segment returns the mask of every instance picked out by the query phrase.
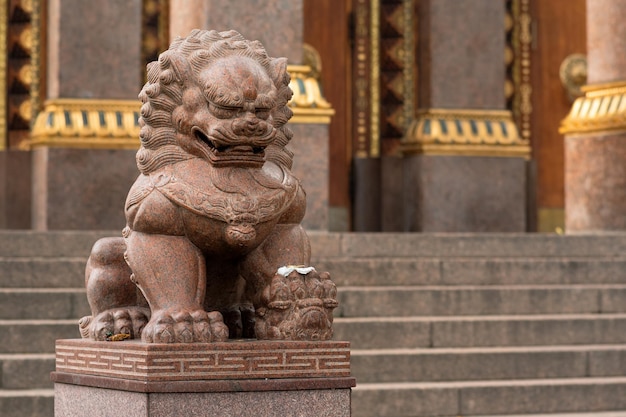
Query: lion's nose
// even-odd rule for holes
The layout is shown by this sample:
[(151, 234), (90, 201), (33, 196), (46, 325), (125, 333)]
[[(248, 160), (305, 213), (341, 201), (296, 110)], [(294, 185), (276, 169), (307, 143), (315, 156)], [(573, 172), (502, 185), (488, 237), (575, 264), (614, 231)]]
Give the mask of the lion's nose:
[(258, 119), (254, 118), (239, 120), (235, 120), (232, 125), (233, 131), (236, 135), (243, 136), (260, 136), (264, 134), (266, 130), (266, 128), (262, 122)]

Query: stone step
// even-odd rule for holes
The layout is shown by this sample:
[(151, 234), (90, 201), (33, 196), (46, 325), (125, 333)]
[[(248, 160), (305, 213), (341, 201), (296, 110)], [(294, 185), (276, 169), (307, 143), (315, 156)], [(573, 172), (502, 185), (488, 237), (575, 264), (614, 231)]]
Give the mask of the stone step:
[(0, 354), (10, 354), (53, 353), (55, 348), (55, 342), (57, 339), (76, 338), (80, 338), (78, 327), (78, 319), (70, 320), (0, 320)]
[(458, 316), (446, 317), (384, 317), (362, 318), (337, 318), (334, 322), (334, 340), (350, 340), (352, 349), (376, 349), (432, 347), (477, 347), (557, 345), (596, 344), (626, 344), (626, 314), (565, 314), (559, 315)]
[(2, 417), (54, 417), (54, 389), (31, 389), (29, 390), (0, 390), (0, 409)]
[[(580, 314), (576, 315), (543, 315), (420, 317), (350, 318), (337, 318), (334, 325), (335, 333), (334, 339), (350, 341), (353, 349), (397, 349), (427, 347), (469, 347), (532, 346), (596, 344), (626, 344), (626, 314)], [(77, 319), (67, 320), (0, 320), (0, 353), (53, 353), (55, 339), (79, 337)]]
[(626, 284), (586, 285), (574, 284), (565, 286), (533, 285), (529, 286), (399, 286), (339, 287), (339, 306), (335, 313), (335, 317), (347, 317), (434, 316), (517, 314), (567, 314), (590, 313), (626, 313)]
[(601, 378), (578, 378), (486, 381), (364, 384), (357, 384), (352, 393), (352, 417), (443, 416), (512, 415), (519, 414), (550, 413), (626, 411), (626, 377), (603, 377)]
[(37, 319), (74, 319), (82, 317), (90, 313), (90, 309), (88, 304), (85, 290), (78, 288), (49, 288), (43, 289), (31, 288), (14, 288), (8, 289), (4, 288), (0, 288), (0, 320)]
[(5, 288), (84, 288), (85, 282), (85, 268), (87, 257), (48, 258), (36, 257), (30, 257), (26, 258), (0, 258), (0, 287)]
[(124, 225), (120, 225), (120, 230), (112, 231), (51, 231), (41, 232), (20, 230), (22, 231), (4, 230), (0, 230), (0, 256), (7, 257), (30, 257), (34, 256), (41, 257), (87, 257), (94, 243), (100, 238), (108, 236), (121, 236), (121, 230)]
[(351, 369), (359, 384), (364, 383), (383, 383), (421, 381), (453, 381), (511, 379), (568, 378), (615, 376), (626, 376), (626, 344), (618, 345), (548, 346), (533, 347), (445, 348), (351, 350)]
[[(626, 251), (626, 233), (575, 235), (562, 236), (553, 234), (518, 234), (512, 233), (502, 234), (492, 233), (486, 234), (456, 233), (436, 234), (412, 233), (332, 233), (309, 231), (313, 255), (319, 258), (334, 257), (564, 257), (599, 257), (622, 256)], [(91, 247), (99, 238), (109, 236), (120, 236), (122, 225), (119, 230), (91, 231), (49, 231), (45, 232), (0, 230), (0, 255), (8, 257), (19, 257), (34, 256), (49, 257), (88, 256)]]
[[(626, 283), (626, 258), (622, 249), (626, 246), (626, 234), (599, 236), (490, 235), (354, 234), (312, 234), (313, 264), (320, 270), (329, 270), (339, 286), (366, 285), (494, 285), (614, 283)], [(100, 237), (114, 235), (115, 231), (89, 232), (50, 232), (0, 231), (0, 282), (2, 287), (82, 287), (85, 262), (92, 244)]]
[[(469, 259), (465, 258), (445, 259), (403, 259), (397, 258), (365, 259), (336, 258), (319, 260), (313, 263), (319, 271), (330, 271), (334, 281), (339, 286), (397, 286), (420, 285), (438, 286), (451, 285), (518, 285), (619, 284), (626, 282), (626, 258), (614, 259), (547, 259), (535, 258)], [(84, 288), (84, 274), (86, 257), (72, 257), (50, 258), (36, 257), (14, 258), (0, 257), (0, 286), (6, 288)]]
[(439, 258), (462, 257), (598, 257), (622, 256), (626, 251), (626, 233), (618, 232), (609, 234), (565, 235), (530, 233), (519, 234), (513, 233), (445, 233), (439, 234), (417, 233), (337, 233), (309, 232), (313, 255), (321, 258), (344, 257), (435, 257)]
[(53, 384), (50, 379), (50, 372), (54, 371), (55, 367), (55, 355), (52, 353), (48, 354), (6, 354), (0, 355), (0, 362), (1, 376), (0, 389), (9, 390), (17, 390), (47, 388), (52, 388)]
[(319, 271), (329, 271), (335, 283), (339, 286), (434, 285), (528, 285), (532, 284), (551, 285), (582, 284), (622, 284), (626, 282), (626, 257), (614, 258), (497, 258), (490, 259), (476, 258), (320, 258), (312, 262)]

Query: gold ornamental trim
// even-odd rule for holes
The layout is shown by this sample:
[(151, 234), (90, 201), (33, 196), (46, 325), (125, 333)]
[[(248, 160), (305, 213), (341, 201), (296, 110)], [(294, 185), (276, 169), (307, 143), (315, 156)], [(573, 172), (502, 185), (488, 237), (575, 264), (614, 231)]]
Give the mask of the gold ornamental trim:
[[(72, 99), (67, 98), (49, 100), (44, 103), (43, 109), (38, 115), (33, 126), (30, 140), (24, 143), (24, 148), (29, 149), (43, 146), (52, 147), (110, 149), (138, 149), (140, 145), (139, 136), (140, 127), (138, 121), (141, 103), (137, 100)], [(288, 69), (292, 77), (290, 85), (294, 94), (289, 104), (294, 114), (289, 123), (305, 123), (328, 124), (335, 112), (324, 98), (318, 80), (311, 76), (311, 68), (307, 66), (290, 66)]]
[(290, 86), (293, 92), (293, 96), (290, 101), (289, 105), (294, 114), (289, 123), (304, 123), (329, 124), (332, 117), (335, 113), (330, 103), (324, 98), (319, 79), (315, 77), (320, 72), (307, 65), (289, 65), (287, 69), (291, 77)]
[(575, 101), (569, 114), (561, 123), (559, 131), (562, 134), (572, 135), (606, 131), (626, 131), (626, 81), (601, 84), (587, 85), (581, 89), (586, 94)]
[(520, 136), (511, 112), (503, 110), (438, 109), (426, 109), (418, 112), (402, 142), (402, 150), (405, 155), (418, 154), (441, 155), (516, 157), (530, 158), (530, 148), (529, 141)]
[(380, 156), (380, 79), (381, 75), (380, 70), (380, 0), (371, 0), (370, 7), (370, 103), (370, 132), (369, 157), (376, 158)]
[(43, 109), (38, 115), (35, 121), (28, 147), (33, 148), (44, 146), (55, 147), (110, 149), (138, 149), (140, 144), (139, 139), (139, 126), (138, 122), (140, 103), (136, 100), (100, 100), (78, 99), (56, 99), (45, 101)]

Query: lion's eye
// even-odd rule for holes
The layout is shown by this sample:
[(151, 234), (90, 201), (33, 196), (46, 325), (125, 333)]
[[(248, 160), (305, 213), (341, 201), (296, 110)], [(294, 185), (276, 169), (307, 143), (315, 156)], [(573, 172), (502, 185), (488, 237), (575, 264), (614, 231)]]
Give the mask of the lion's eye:
[(218, 118), (223, 119), (228, 119), (232, 118), (238, 114), (239, 110), (240, 109), (218, 106), (210, 102), (209, 107), (212, 114)]
[(255, 113), (257, 118), (261, 119), (266, 120), (269, 118), (270, 114), (270, 110), (268, 109), (261, 108), (257, 108)]

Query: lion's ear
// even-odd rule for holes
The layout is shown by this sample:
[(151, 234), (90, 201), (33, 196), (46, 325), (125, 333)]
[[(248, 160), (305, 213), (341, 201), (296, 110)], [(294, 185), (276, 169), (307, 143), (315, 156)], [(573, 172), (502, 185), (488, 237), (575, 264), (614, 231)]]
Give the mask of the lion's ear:
[(285, 81), (285, 76), (287, 73), (287, 58), (276, 58), (271, 61), (271, 76), (274, 83), (276, 87), (280, 87)]

